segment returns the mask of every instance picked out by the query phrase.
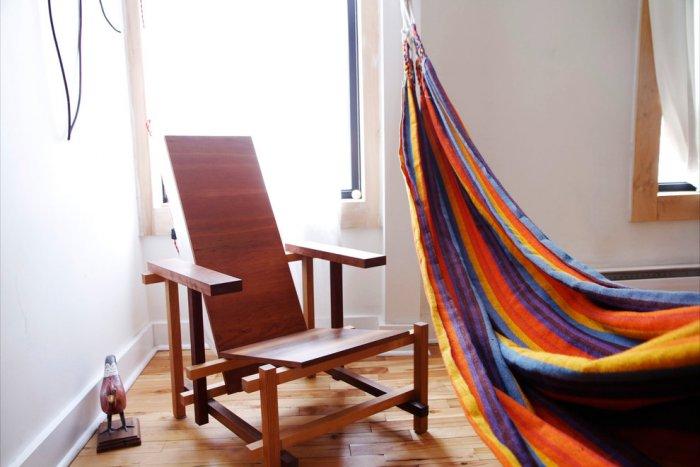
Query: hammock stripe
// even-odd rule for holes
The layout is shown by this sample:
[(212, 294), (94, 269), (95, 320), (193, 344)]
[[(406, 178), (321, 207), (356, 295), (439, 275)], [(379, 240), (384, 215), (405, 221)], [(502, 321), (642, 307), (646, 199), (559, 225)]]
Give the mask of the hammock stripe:
[(562, 251), (527, 217), (496, 178), (477, 149), (441, 85), (413, 25), (404, 47), (405, 63), (400, 159), (408, 191), (416, 247), (427, 297), (445, 365), (468, 418), (477, 432), (504, 465), (653, 465), (659, 463), (692, 461), (700, 439), (698, 421), (691, 418), (700, 408), (700, 293), (633, 290), (612, 282)]

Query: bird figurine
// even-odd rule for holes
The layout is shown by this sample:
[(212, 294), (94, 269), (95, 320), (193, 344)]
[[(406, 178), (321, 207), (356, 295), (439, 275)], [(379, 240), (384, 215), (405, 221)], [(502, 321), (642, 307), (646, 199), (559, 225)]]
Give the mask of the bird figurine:
[(127, 403), (126, 394), (118, 370), (115, 355), (108, 355), (105, 360), (104, 375), (100, 392), (100, 402), (102, 411), (107, 414), (107, 428), (101, 433), (110, 433), (113, 431), (112, 424), (112, 415), (119, 414), (121, 425), (120, 429), (126, 431), (129, 427), (126, 422), (124, 411)]

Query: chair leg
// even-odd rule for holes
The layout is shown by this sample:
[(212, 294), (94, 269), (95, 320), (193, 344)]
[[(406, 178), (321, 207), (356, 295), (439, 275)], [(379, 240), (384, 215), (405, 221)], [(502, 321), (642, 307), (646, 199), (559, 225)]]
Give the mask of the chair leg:
[[(191, 354), (191, 360), (193, 365), (204, 363), (206, 360), (204, 342), (203, 311), (201, 293), (192, 289), (188, 289), (188, 300)], [(208, 423), (208, 411), (207, 378), (203, 377), (193, 380), (193, 390), (195, 421), (199, 426)]]
[[(313, 258), (309, 257), (302, 257), (302, 271), (303, 311), (308, 329), (315, 329), (315, 324), (314, 291)], [(311, 374), (306, 377), (311, 380), (316, 377), (316, 374)]]
[(342, 263), (329, 262), (330, 272), (330, 286), (331, 296), (330, 300), (331, 318), (331, 328), (342, 328), (344, 320), (343, 303), (343, 290)]
[(165, 284), (168, 332), (171, 387), (172, 404), (173, 416), (177, 419), (181, 419), (186, 417), (185, 405), (180, 401), (180, 393), (184, 390), (183, 361), (181, 338), (180, 316), (178, 290), (178, 283), (171, 281), (166, 281)]
[(315, 327), (314, 289), (313, 258), (307, 257), (302, 257), (302, 271), (303, 311), (308, 329), (314, 329)]
[[(428, 403), (428, 324), (420, 322), (414, 324), (414, 388), (416, 395), (416, 401), (427, 407)], [(427, 414), (423, 416), (414, 415), (414, 430), (418, 435), (426, 432), (428, 428), (428, 417)]]
[(280, 467), (281, 446), (279, 434), (279, 416), (278, 409), (276, 368), (268, 364), (259, 367), (261, 409), (262, 414), (262, 433), (264, 465), (267, 467)]

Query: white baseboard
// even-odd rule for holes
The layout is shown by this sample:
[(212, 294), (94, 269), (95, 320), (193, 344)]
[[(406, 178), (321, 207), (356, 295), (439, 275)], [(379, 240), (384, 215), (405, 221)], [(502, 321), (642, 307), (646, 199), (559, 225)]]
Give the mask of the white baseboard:
[[(99, 392), (103, 376), (103, 369), (100, 365), (90, 383), (80, 392), (24, 450), (9, 466), (45, 466), (50, 465), (65, 466), (71, 462), (90, 438), (105, 417), (99, 406)], [(153, 325), (149, 323), (116, 355), (124, 387), (128, 390), (133, 384), (156, 352), (153, 339)]]

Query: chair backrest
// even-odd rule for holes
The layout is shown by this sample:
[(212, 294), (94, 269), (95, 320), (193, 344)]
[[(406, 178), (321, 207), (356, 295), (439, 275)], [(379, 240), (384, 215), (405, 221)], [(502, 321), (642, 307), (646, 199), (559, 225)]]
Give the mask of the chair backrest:
[(243, 279), (243, 292), (213, 297), (204, 297), (216, 347), (218, 352), (267, 339), (305, 330), (306, 326), (286, 259), (282, 243), (251, 138), (237, 137), (166, 136), (166, 142), (196, 264)]

